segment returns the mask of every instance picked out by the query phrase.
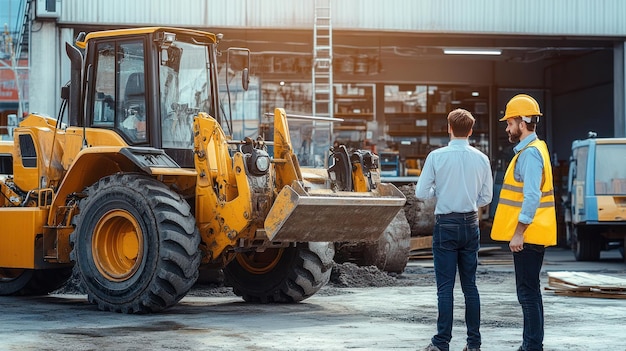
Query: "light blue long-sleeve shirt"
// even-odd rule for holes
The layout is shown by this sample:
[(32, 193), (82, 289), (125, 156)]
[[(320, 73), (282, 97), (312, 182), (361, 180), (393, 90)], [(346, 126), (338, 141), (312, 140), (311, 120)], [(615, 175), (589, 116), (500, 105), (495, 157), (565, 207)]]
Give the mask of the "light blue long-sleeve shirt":
[(415, 190), (415, 194), (418, 199), (425, 199), (436, 197), (435, 214), (463, 213), (475, 211), (491, 202), (493, 191), (493, 178), (488, 157), (478, 150), (470, 145), (467, 139), (454, 139), (449, 142), (448, 146), (434, 150), (427, 157)]
[[(516, 181), (523, 182), (523, 200), (520, 214), (518, 218), (519, 222), (526, 224), (532, 223), (534, 217), (537, 209), (539, 207), (541, 194), (541, 184), (543, 176), (543, 160), (540, 151), (534, 147), (530, 147), (523, 151), (519, 156), (515, 165), (514, 172), (514, 177)], [(516, 154), (526, 147), (533, 141), (537, 139), (536, 133), (532, 133), (522, 140), (513, 149)]]

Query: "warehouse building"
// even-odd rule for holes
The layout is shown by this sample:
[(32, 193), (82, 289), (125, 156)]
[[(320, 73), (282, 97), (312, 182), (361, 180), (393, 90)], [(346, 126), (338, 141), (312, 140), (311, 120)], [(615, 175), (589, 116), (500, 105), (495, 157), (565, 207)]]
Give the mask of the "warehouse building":
[[(181, 0), (177, 1), (73, 0), (23, 1), (26, 17), (24, 33), (28, 43), (29, 81), (27, 94), (29, 110), (55, 115), (60, 105), (60, 89), (69, 79), (69, 64), (65, 56), (64, 42), (72, 42), (79, 32), (145, 26), (179, 26), (225, 34), (220, 47), (246, 47), (251, 49), (251, 71), (258, 93), (258, 109), (262, 114), (280, 106), (294, 114), (327, 114), (343, 121), (333, 124), (332, 139), (392, 155), (388, 170), (394, 175), (403, 175), (420, 166), (428, 151), (447, 143), (445, 114), (455, 107), (464, 107), (478, 118), (472, 142), (491, 157), (495, 169), (503, 166), (511, 155), (504, 124), (498, 121), (509, 98), (518, 93), (529, 93), (538, 100), (545, 116), (538, 132), (547, 142), (557, 162), (567, 160), (572, 140), (586, 137), (588, 130), (594, 130), (600, 136), (626, 136), (625, 75), (626, 3), (618, 0), (532, 0), (521, 2), (494, 0), (461, 1), (455, 0), (301, 0)], [(330, 53), (333, 91), (328, 109), (315, 111), (314, 83), (319, 56), (326, 45), (318, 42), (326, 29), (331, 33)], [(294, 136), (304, 145), (313, 138), (310, 129), (303, 128)]]

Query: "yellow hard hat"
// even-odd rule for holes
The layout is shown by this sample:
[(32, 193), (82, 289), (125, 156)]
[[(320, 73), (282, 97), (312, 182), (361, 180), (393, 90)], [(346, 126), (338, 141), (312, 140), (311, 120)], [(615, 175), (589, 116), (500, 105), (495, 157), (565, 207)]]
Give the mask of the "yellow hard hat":
[(530, 117), (533, 116), (542, 116), (542, 113), (540, 111), (539, 105), (536, 100), (532, 97), (528, 95), (524, 94), (519, 94), (515, 96), (507, 103), (504, 117), (499, 120), (502, 121), (506, 121), (507, 119), (522, 116)]

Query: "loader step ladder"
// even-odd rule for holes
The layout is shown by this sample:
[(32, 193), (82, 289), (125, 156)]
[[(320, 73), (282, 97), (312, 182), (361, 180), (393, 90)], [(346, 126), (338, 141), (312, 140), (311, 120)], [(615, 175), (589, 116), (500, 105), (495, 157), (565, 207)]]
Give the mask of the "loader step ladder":
[[(331, 12), (331, 0), (315, 0), (315, 12), (314, 25), (312, 79), (312, 115), (318, 117), (326, 117), (333, 118), (334, 107), (333, 94), (332, 35)], [(313, 121), (309, 156), (316, 154), (315, 146), (319, 150), (327, 150), (330, 146), (333, 133), (333, 126), (332, 122), (319, 122)], [(327, 145), (315, 145), (324, 136), (315, 134), (322, 134), (327, 133)], [(319, 155), (324, 162), (323, 166), (327, 167), (326, 163), (327, 155)], [(315, 160), (311, 161), (315, 166), (319, 166)]]

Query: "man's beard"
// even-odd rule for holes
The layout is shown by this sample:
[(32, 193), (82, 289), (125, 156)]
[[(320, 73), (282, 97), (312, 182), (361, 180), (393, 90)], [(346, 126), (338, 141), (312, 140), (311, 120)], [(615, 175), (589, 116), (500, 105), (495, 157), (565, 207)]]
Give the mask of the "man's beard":
[(520, 141), (520, 138), (522, 134), (520, 130), (518, 128), (517, 130), (513, 132), (509, 132), (508, 135), (509, 141), (512, 143), (516, 143)]

